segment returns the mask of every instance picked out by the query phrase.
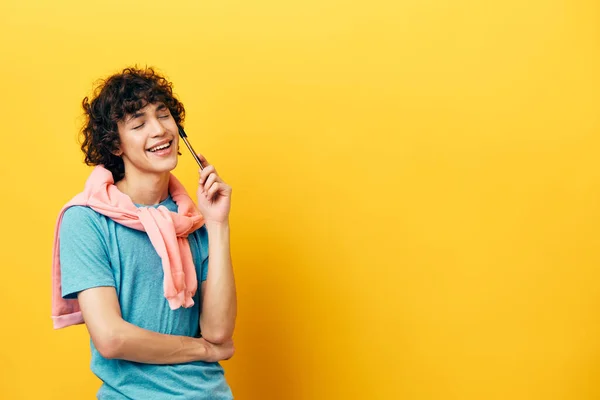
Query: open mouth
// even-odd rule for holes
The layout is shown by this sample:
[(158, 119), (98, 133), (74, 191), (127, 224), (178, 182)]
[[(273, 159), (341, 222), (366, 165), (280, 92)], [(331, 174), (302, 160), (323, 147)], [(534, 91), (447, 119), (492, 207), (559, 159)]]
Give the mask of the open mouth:
[(147, 151), (152, 152), (157, 152), (170, 148), (171, 145), (173, 141), (169, 141), (169, 142), (164, 144), (153, 147), (147, 150)]

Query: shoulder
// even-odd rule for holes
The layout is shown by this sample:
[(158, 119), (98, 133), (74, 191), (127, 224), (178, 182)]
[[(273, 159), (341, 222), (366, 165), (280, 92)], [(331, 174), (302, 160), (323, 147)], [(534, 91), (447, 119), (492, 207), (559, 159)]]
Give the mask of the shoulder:
[(190, 243), (193, 247), (196, 254), (201, 260), (206, 258), (208, 255), (208, 233), (206, 229), (205, 225), (204, 225), (192, 233), (187, 237), (190, 239)]
[(61, 232), (69, 231), (75, 233), (75, 234), (80, 233), (94, 231), (103, 231), (104, 222), (105, 217), (89, 207), (83, 206), (72, 206), (64, 211), (61, 224)]
[(95, 211), (89, 207), (85, 206), (71, 206), (64, 211), (63, 217), (63, 221), (69, 220), (70, 221), (78, 221), (82, 222), (90, 220), (98, 220), (99, 214)]

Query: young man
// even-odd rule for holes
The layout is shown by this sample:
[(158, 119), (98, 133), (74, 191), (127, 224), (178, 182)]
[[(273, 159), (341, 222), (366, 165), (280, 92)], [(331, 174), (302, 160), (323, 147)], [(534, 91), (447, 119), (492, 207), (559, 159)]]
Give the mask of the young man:
[(87, 118), (82, 146), (87, 164), (96, 166), (86, 184), (86, 189), (64, 208), (57, 225), (54, 276), (61, 288), (53, 304), (55, 328), (85, 322), (91, 338), (91, 370), (104, 382), (97, 394), (98, 399), (231, 399), (232, 395), (219, 361), (231, 358), (234, 351), (232, 339), (236, 315), (236, 293), (231, 258), (228, 220), (232, 191), (203, 156), (199, 156), (205, 167), (200, 173), (195, 205), (171, 172), (177, 166), (179, 143), (178, 126), (184, 121), (184, 106), (173, 96), (171, 84), (151, 69), (128, 68), (104, 81), (90, 101), (86, 96), (83, 105)]

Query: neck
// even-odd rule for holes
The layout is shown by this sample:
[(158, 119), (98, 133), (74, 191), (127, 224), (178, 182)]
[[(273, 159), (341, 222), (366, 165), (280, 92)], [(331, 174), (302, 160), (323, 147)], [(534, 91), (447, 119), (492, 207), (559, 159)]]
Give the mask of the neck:
[(144, 205), (155, 205), (165, 200), (169, 194), (168, 189), (170, 173), (168, 172), (156, 174), (127, 174), (126, 170), (124, 178), (115, 184), (120, 191), (130, 197), (135, 204)]

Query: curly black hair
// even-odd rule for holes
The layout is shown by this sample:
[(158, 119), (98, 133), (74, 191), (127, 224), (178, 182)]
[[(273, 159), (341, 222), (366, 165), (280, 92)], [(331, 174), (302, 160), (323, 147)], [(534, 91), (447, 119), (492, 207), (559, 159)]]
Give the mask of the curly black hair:
[(120, 141), (117, 122), (122, 120), (126, 115), (135, 113), (149, 103), (163, 102), (169, 109), (171, 114), (178, 125), (182, 125), (185, 117), (185, 110), (183, 104), (174, 96), (171, 83), (151, 68), (140, 69), (136, 67), (129, 67), (119, 73), (115, 74), (100, 82), (94, 91), (93, 99), (83, 98), (82, 105), (85, 113), (86, 121), (81, 131), (83, 137), (81, 148), (85, 155), (85, 163), (90, 166), (101, 165), (111, 171), (115, 182), (121, 180), (124, 176), (124, 164), (122, 158), (114, 154), (120, 148)]

